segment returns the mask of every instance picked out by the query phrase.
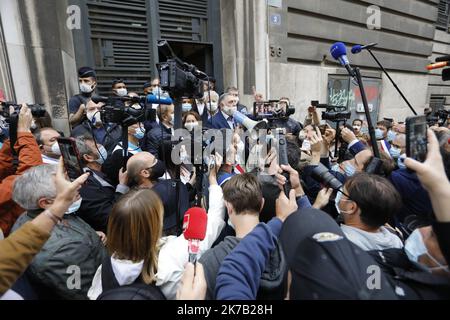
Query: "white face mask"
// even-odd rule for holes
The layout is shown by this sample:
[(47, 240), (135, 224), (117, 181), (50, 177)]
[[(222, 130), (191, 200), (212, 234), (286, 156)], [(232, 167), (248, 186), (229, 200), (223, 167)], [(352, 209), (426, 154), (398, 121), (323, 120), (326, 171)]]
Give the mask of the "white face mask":
[(227, 115), (229, 116), (233, 116), (233, 114), (237, 111), (237, 107), (229, 107), (227, 106), (223, 108), (223, 112)]
[(118, 96), (122, 97), (127, 96), (128, 92), (127, 89), (123, 88), (119, 89), (117, 89), (116, 92)]
[(445, 270), (446, 272), (450, 272), (447, 265), (446, 267), (440, 263), (429, 253), (423, 240), (422, 234), (419, 229), (415, 229), (413, 233), (407, 238), (404, 249), (409, 259), (414, 262), (419, 263), (419, 259), (422, 255), (426, 255), (433, 261), (439, 266), (437, 267), (433, 268), (420, 264), (423, 266), (429, 270), (429, 271), (441, 269)]
[(185, 124), (185, 128), (189, 131), (195, 130), (193, 129), (197, 127), (198, 127), (199, 123), (197, 122), (190, 122)]
[(213, 102), (209, 103), (206, 104), (208, 111), (213, 112), (215, 112), (218, 108), (218, 104)]
[(91, 111), (93, 112), (87, 112), (86, 116), (90, 122), (94, 125), (101, 124), (102, 122), (100, 115), (100, 112), (96, 111)]
[(299, 139), (303, 141), (307, 138), (307, 134), (302, 130), (303, 131), (300, 131), (299, 135)]
[(82, 198), (80, 198), (80, 199), (72, 204), (65, 213), (67, 215), (69, 215), (75, 213), (80, 209), (82, 201)]
[(37, 129), (37, 125), (34, 119), (33, 118), (30, 128), (32, 130), (36, 130)]
[(302, 150), (306, 151), (310, 151), (311, 149), (311, 144), (309, 140), (305, 139), (303, 142), (301, 149)]
[(83, 83), (82, 82), (79, 86), (81, 92), (84, 93), (88, 94), (93, 92), (94, 90), (94, 86), (92, 85), (87, 84)]
[(61, 151), (58, 143), (56, 141), (52, 146), (51, 150), (53, 154), (58, 155), (56, 156), (61, 156)]
[(342, 199), (342, 193), (338, 191), (336, 194), (335, 201), (335, 205), (336, 209), (339, 214), (339, 215), (346, 214), (348, 213), (342, 210), (341, 210), (339, 206), (341, 201), (351, 201), (347, 199)]

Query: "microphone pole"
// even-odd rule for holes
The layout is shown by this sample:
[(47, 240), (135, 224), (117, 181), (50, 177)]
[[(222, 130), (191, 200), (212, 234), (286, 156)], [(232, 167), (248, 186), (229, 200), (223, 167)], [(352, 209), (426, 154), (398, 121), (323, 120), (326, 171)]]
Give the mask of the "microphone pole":
[(359, 86), (363, 103), (365, 111), (366, 118), (367, 120), (370, 137), (372, 142), (372, 146), (373, 152), (375, 157), (380, 159), (380, 154), (374, 128), (373, 125), (369, 109), (368, 102), (360, 70), (358, 67), (354, 67), (353, 70)]
[(370, 48), (366, 48), (366, 49), (370, 54), (381, 69), (388, 78), (398, 92), (406, 103), (413, 113), (413, 114), (417, 116), (417, 113), (412, 106), (408, 100), (399, 88), (395, 82), (391, 77), (387, 71), (373, 53)]

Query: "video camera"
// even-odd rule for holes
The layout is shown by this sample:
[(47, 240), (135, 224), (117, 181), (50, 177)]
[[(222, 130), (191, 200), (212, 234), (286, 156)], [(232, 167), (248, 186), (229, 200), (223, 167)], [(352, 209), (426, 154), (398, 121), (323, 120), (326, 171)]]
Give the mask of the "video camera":
[(184, 62), (175, 55), (172, 49), (166, 40), (158, 42), (158, 49), (169, 59), (165, 62), (157, 65), (160, 75), (161, 88), (171, 93), (172, 96), (177, 97), (202, 98), (204, 93), (203, 90), (203, 82), (198, 76), (207, 77), (207, 75), (200, 71), (194, 66)]
[(281, 104), (286, 102), (282, 100), (270, 100), (263, 102), (254, 102), (253, 111), (253, 116), (256, 120), (260, 120), (265, 119), (269, 121), (272, 121), (280, 119), (285, 119), (294, 114), (295, 114), (295, 107), (292, 105), (287, 105), (284, 112)]
[[(6, 122), (9, 123), (10, 117), (10, 112), (9, 110), (11, 106), (14, 108), (14, 113), (19, 115), (22, 105), (18, 104), (14, 102), (2, 102), (1, 105), (3, 108), (2, 112), (0, 112), (0, 115), (4, 117)], [(27, 105), (30, 109), (33, 116), (33, 117), (37, 118), (41, 118), (45, 117), (46, 113), (46, 109), (44, 105), (42, 104), (27, 104)]]
[[(173, 103), (171, 98), (163, 97), (159, 98), (152, 95), (146, 96), (106, 97), (96, 96), (92, 97), (92, 101), (97, 104), (102, 103), (106, 104), (100, 112), (102, 121), (105, 123), (115, 123), (127, 127), (139, 122), (152, 121), (156, 121), (156, 110), (150, 107), (151, 104), (158, 104), (169, 105)], [(130, 103), (131, 107), (116, 106), (116, 101), (120, 101), (124, 103)], [(132, 107), (137, 104), (139, 104), (140, 108)]]
[(441, 109), (443, 110), (438, 110), (438, 111), (427, 114), (427, 123), (429, 126), (433, 126), (437, 124), (439, 126), (445, 126), (447, 121), (450, 116), (450, 110), (449, 110)]
[(311, 101), (311, 105), (319, 109), (324, 109), (328, 110), (322, 113), (322, 120), (325, 120), (335, 122), (344, 122), (350, 119), (351, 117), (351, 113), (350, 111), (346, 111), (348, 107), (342, 106), (334, 106), (326, 104), (321, 104), (317, 101)]

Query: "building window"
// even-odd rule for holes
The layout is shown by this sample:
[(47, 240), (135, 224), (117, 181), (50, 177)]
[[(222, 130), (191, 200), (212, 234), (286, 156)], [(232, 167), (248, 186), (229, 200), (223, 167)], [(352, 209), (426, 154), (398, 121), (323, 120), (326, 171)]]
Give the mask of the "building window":
[(436, 27), (438, 29), (448, 31), (448, 27), (450, 11), (450, 5), (449, 0), (440, 0), (438, 7), (438, 15)]
[(433, 112), (435, 112), (444, 108), (446, 100), (447, 99), (443, 96), (437, 95), (431, 95), (430, 100), (430, 108), (431, 108)]

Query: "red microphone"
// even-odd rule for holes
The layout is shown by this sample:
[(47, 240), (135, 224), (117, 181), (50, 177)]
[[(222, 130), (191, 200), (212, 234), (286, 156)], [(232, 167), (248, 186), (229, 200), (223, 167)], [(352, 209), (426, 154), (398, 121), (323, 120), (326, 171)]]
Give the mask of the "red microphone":
[(189, 262), (195, 264), (199, 250), (200, 245), (200, 241), (203, 241), (206, 235), (207, 223), (207, 215), (206, 211), (202, 208), (197, 207), (193, 207), (188, 210), (184, 215), (183, 228), (183, 233), (185, 238), (189, 243), (188, 249), (189, 253)]

